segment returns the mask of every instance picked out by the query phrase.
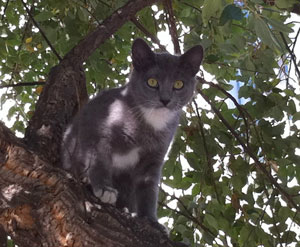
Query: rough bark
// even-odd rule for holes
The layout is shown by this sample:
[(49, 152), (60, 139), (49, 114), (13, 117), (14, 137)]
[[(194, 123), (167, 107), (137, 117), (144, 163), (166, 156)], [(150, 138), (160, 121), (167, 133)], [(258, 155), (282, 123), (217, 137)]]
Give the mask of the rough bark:
[(69, 52), (65, 56), (59, 64), (51, 70), (41, 95), (37, 103), (35, 112), (29, 124), (25, 134), (25, 139), (30, 148), (41, 155), (45, 159), (57, 165), (59, 161), (59, 154), (61, 138), (62, 133), (66, 125), (74, 115), (88, 99), (85, 82), (86, 84), (83, 68), (83, 62), (103, 43), (109, 38), (124, 24), (140, 10), (158, 1), (159, 0), (137, 0), (130, 1), (125, 5), (117, 10), (102, 23), (97, 29), (89, 34), (77, 45)]
[(7, 247), (7, 235), (5, 231), (4, 232), (4, 228), (3, 230), (0, 224), (0, 247)]
[(169, 247), (183, 245), (173, 243), (161, 232), (144, 219), (132, 218), (129, 214), (121, 212), (112, 206), (97, 204), (96, 199), (84, 191), (78, 182), (65, 172), (40, 159), (36, 154), (30, 151), (1, 123), (0, 129), (0, 225), (20, 247), (28, 246), (32, 247), (39, 246), (102, 246), (109, 247), (134, 246), (157, 247), (162, 246)]

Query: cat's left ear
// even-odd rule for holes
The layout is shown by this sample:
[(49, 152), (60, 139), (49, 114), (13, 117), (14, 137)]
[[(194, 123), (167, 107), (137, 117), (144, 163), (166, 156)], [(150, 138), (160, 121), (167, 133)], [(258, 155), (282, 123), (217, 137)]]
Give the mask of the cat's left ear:
[(135, 40), (132, 46), (132, 57), (133, 65), (136, 70), (141, 71), (149, 68), (150, 66), (154, 64), (155, 60), (155, 55), (152, 51), (151, 49), (146, 42), (142, 39), (139, 38)]
[(180, 57), (180, 61), (181, 65), (189, 71), (192, 75), (193, 76), (195, 76), (198, 71), (203, 58), (203, 49), (201, 45), (198, 45), (191, 48), (186, 52), (182, 55)]

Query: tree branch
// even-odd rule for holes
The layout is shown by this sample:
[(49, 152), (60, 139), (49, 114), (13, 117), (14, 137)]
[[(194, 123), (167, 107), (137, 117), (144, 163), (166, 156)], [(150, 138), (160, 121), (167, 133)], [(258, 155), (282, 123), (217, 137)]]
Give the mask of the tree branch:
[(14, 87), (29, 86), (44, 85), (45, 83), (45, 81), (38, 81), (34, 82), (25, 82), (14, 84), (4, 85), (0, 85), (0, 89), (3, 88)]
[(111, 35), (115, 33), (124, 23), (134, 16), (140, 10), (144, 8), (153, 4), (160, 0), (133, 0), (135, 1), (130, 1), (122, 7), (116, 10), (112, 15), (105, 19), (102, 23), (97, 29), (90, 33), (73, 48), (63, 59), (68, 59), (72, 57), (74, 63), (78, 64), (82, 64), (104, 41), (111, 37)]
[(172, 0), (163, 0), (165, 12), (167, 13), (167, 22), (169, 27), (170, 33), (174, 47), (174, 50), (175, 54), (181, 54), (181, 51), (178, 39), (177, 31), (176, 26), (173, 9), (172, 4)]
[(285, 46), (289, 53), (294, 64), (296, 73), (297, 73), (297, 76), (300, 80), (300, 71), (298, 67), (295, 54), (290, 49), (284, 36), (282, 32), (280, 32), (280, 35), (285, 45)]
[(65, 171), (55, 168), (50, 164), (42, 160), (35, 154), (27, 149), (22, 142), (11, 133), (9, 129), (0, 122), (0, 227), (13, 238), (14, 242), (20, 246), (28, 246), (37, 247), (43, 244), (49, 246), (70, 246), (87, 247), (91, 246), (116, 247), (126, 246), (131, 247), (141, 246), (150, 247), (164, 247), (181, 246), (165, 237), (164, 233), (154, 227), (145, 219), (131, 217), (129, 213), (123, 213), (112, 206), (100, 203), (94, 197), (83, 190), (84, 186), (72, 178)]
[(4, 9), (1, 19), (2, 22), (4, 19), (5, 13), (6, 11), (10, 0), (7, 0), (7, 1), (5, 5)]
[(161, 51), (166, 52), (166, 47), (162, 45), (161, 44), (158, 38), (152, 34), (138, 21), (136, 17), (133, 17), (129, 20), (131, 20), (131, 22), (135, 24), (137, 28), (141, 30), (144, 34), (152, 40), (152, 42), (158, 45)]
[(186, 212), (187, 214), (182, 213), (184, 212), (178, 211), (177, 211), (171, 208), (166, 204), (162, 202), (159, 202), (160, 205), (164, 206), (169, 209), (173, 211), (178, 214), (183, 216), (190, 220), (200, 227), (201, 229), (209, 234), (214, 238), (218, 237), (209, 229), (209, 228), (204, 225), (203, 224), (203, 223), (199, 221), (200, 220), (191, 214), (191, 213), (180, 199), (181, 198), (176, 197), (175, 195), (171, 195), (165, 191), (161, 188), (160, 187), (160, 191), (174, 199), (177, 200)]
[(27, 13), (35, 25), (39, 30), (39, 31), (51, 49), (58, 59), (60, 62), (62, 59), (49, 40), (46, 35), (37, 22), (34, 18), (30, 11), (26, 5), (23, 0), (21, 0), (22, 3)]
[(247, 146), (236, 132), (230, 125), (220, 112), (204, 93), (200, 90), (199, 93), (204, 99), (208, 102), (215, 113), (230, 132), (233, 135), (243, 148), (246, 153), (254, 160), (254, 162), (259, 169), (268, 179), (273, 185), (290, 204), (290, 206), (294, 207), (297, 211), (300, 211), (300, 208), (290, 195), (281, 187), (273, 176), (267, 171), (265, 167), (258, 159), (256, 155), (252, 152), (251, 148)]

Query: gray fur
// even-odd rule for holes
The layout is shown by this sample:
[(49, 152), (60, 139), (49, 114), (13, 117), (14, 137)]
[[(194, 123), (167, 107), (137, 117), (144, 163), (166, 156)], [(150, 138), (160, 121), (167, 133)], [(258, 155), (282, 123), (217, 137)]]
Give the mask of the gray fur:
[[(137, 39), (133, 44), (132, 50), (133, 68), (128, 84), (123, 87), (101, 92), (83, 108), (66, 130), (62, 145), (62, 158), (64, 168), (72, 172), (81, 179), (86, 179), (91, 186), (94, 193), (104, 202), (115, 203), (118, 208), (126, 207), (132, 212), (137, 212), (139, 217), (146, 217), (152, 221), (157, 221), (156, 209), (161, 170), (163, 163), (164, 157), (178, 125), (182, 107), (187, 104), (193, 94), (195, 86), (195, 81), (194, 77), (198, 70), (202, 59), (203, 53), (201, 45), (194, 47), (181, 56), (174, 56), (167, 53), (153, 53), (147, 44), (141, 39)], [(159, 84), (159, 88), (152, 88), (147, 85), (148, 78), (155, 78)], [(172, 87), (176, 80), (184, 81), (184, 88), (177, 90)]]

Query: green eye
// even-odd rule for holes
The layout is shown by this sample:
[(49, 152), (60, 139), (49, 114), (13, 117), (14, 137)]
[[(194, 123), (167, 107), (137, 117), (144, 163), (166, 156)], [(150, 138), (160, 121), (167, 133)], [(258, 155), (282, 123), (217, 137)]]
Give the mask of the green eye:
[(183, 81), (179, 80), (176, 80), (173, 87), (176, 89), (181, 89), (182, 88), (184, 84)]
[(149, 78), (151, 79), (148, 79), (147, 84), (151, 87), (155, 88), (158, 87), (158, 83), (156, 79), (152, 78)]

